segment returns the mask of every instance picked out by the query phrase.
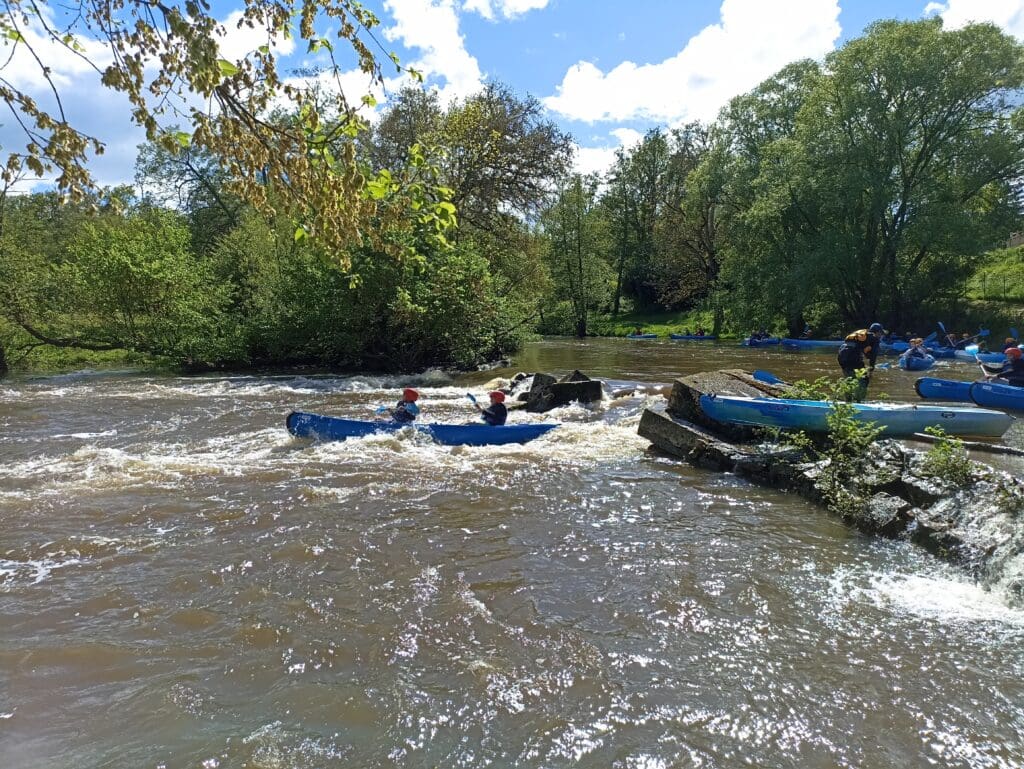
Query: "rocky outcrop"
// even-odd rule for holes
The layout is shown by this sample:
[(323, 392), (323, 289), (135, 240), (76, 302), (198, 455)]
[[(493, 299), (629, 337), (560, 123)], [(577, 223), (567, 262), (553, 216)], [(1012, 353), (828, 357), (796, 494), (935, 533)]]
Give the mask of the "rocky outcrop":
[[(545, 373), (532, 374), (532, 379), (525, 375), (521, 378), (517, 374), (514, 383), (519, 386), (514, 391), (516, 399), (525, 403), (525, 410), (529, 412), (542, 413), (561, 406), (566, 406), (574, 402), (586, 404), (598, 402), (603, 399), (603, 382), (591, 379), (577, 370), (560, 379)], [(520, 387), (529, 381), (529, 389)]]
[[(1014, 477), (974, 462), (968, 481), (961, 486), (934, 476), (928, 469), (924, 454), (891, 439), (876, 442), (857, 479), (861, 503), (844, 510), (844, 519), (864, 532), (889, 537), (904, 537), (945, 558), (965, 566), (985, 582), (1002, 584), (1019, 602), (1024, 600), (1024, 485)], [(638, 431), (659, 450), (711, 470), (734, 473), (755, 483), (791, 491), (820, 505), (827, 501), (820, 482), (828, 461), (800, 450), (757, 441), (742, 430), (723, 429), (700, 413), (697, 399), (706, 387), (728, 387), (737, 394), (772, 394), (769, 390), (750, 384), (740, 372), (725, 371), (677, 379), (669, 401), (670, 414), (649, 409), (643, 413)]]

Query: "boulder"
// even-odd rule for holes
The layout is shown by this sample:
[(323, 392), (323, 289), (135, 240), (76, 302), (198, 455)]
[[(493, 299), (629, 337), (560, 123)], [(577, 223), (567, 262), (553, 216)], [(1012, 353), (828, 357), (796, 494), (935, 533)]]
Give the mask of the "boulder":
[(784, 387), (765, 383), (755, 379), (747, 372), (740, 370), (722, 370), (691, 375), (676, 380), (668, 400), (668, 412), (672, 415), (708, 428), (732, 440), (743, 441), (751, 440), (764, 431), (757, 428), (724, 424), (711, 419), (704, 414), (699, 403), (701, 395), (715, 394), (754, 397), (772, 396), (777, 397), (783, 393)]
[(530, 389), (525, 398), (527, 412), (542, 413), (557, 407), (568, 405), (573, 402), (588, 403), (599, 402), (603, 397), (603, 382), (596, 380), (592, 380), (577, 370), (560, 380), (546, 374), (535, 374)]

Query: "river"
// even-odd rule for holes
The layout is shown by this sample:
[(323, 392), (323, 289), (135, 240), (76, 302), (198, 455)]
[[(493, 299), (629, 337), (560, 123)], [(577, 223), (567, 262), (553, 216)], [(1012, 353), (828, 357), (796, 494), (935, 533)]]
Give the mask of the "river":
[[(545, 340), (528, 347), (508, 369), (453, 378), (439, 373), (404, 377), (299, 375), (181, 377), (127, 372), (90, 372), (0, 380), (0, 766), (12, 769), (96, 768), (297, 769), (348, 767), (958, 767), (1024, 767), (1024, 609), (909, 544), (866, 537), (796, 497), (696, 469), (653, 453), (635, 431), (643, 408), (663, 400), (656, 387), (594, 408), (568, 407), (542, 417), (516, 413), (512, 420), (557, 418), (564, 426), (525, 446), (450, 448), (404, 433), (320, 445), (290, 438), (283, 417), (293, 408), (367, 418), (408, 383), (421, 388), (425, 419), (462, 421), (474, 416), (464, 395), (495, 375), (538, 370), (667, 384), (676, 375), (714, 367), (759, 366), (791, 378), (834, 373), (832, 356), (742, 350), (730, 344)], [(912, 374), (880, 372), (874, 386), (897, 397), (912, 397)]]

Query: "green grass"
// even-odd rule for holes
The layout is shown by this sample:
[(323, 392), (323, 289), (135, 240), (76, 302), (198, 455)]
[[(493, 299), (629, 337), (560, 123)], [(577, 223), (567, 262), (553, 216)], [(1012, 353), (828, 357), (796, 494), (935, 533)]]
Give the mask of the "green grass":
[[(676, 313), (642, 313), (638, 312), (620, 313), (618, 317), (605, 316), (592, 319), (588, 328), (589, 333), (596, 336), (625, 336), (635, 331), (637, 327), (641, 327), (643, 333), (653, 333), (666, 337), (671, 333), (682, 333), (686, 328), (692, 333), (701, 325), (709, 335), (713, 326), (713, 315), (711, 311), (696, 310)], [(722, 334), (723, 338), (729, 338), (728, 329)]]

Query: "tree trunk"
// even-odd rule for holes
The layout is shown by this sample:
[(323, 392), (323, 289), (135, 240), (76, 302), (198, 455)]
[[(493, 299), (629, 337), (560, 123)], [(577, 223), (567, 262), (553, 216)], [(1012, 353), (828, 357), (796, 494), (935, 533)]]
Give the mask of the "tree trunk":
[(713, 326), (711, 334), (714, 336), (719, 336), (721, 332), (724, 321), (724, 309), (720, 302), (716, 302), (713, 312)]
[(5, 351), (3, 347), (4, 346), (0, 346), (0, 378), (4, 377), (8, 372), (8, 368)]
[(581, 339), (586, 337), (587, 333), (587, 321), (586, 317), (578, 317), (576, 321), (576, 337)]

